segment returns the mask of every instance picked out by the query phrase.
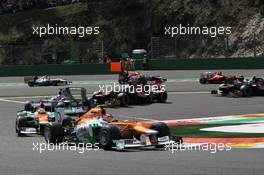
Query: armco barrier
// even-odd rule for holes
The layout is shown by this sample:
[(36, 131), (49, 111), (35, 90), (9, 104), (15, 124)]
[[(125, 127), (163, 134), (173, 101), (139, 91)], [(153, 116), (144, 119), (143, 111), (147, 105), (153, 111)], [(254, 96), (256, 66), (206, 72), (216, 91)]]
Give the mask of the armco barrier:
[(200, 70), (221, 69), (264, 69), (264, 58), (214, 58), (210, 59), (174, 59), (168, 60), (164, 59), (156, 60), (150, 60), (149, 65), (150, 70)]
[(82, 75), (103, 74), (109, 74), (110, 72), (110, 68), (109, 64), (75, 64), (73, 65), (30, 65), (24, 66), (26, 65), (20, 66), (0, 66), (0, 76), (23, 76), (42, 75)]

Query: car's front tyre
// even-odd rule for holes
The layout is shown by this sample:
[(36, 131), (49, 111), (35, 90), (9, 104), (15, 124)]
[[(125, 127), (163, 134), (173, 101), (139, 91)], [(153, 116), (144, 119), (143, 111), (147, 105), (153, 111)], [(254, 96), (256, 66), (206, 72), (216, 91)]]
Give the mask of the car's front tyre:
[(50, 125), (45, 127), (44, 130), (44, 137), (47, 143), (58, 144), (56, 143), (61, 143), (63, 140), (64, 134), (64, 130), (61, 124), (59, 123), (53, 123)]
[(105, 150), (111, 150), (114, 145), (113, 140), (119, 140), (121, 137), (121, 133), (118, 127), (113, 125), (109, 125), (111, 126), (101, 128), (99, 134), (99, 143), (101, 147)]

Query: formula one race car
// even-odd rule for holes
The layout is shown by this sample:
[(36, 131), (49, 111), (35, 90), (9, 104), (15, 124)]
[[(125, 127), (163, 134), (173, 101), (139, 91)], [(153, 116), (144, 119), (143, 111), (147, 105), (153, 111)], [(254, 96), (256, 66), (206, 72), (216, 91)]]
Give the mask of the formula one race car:
[[(78, 88), (68, 87), (60, 90), (59, 95), (48, 100), (41, 100), (37, 102), (30, 102), (26, 103), (23, 110), (17, 112), (16, 125), (16, 132), (19, 136), (27, 134), (43, 134), (43, 130), (44, 126), (48, 124), (48, 122), (61, 122), (65, 116), (69, 116), (75, 119), (80, 117), (90, 109), (95, 106), (94, 100), (87, 99), (86, 94), (86, 90), (83, 88)], [(81, 100), (76, 95), (80, 93)]]
[(242, 81), (244, 80), (244, 76), (231, 76), (223, 75), (222, 72), (213, 72), (215, 73), (210, 72), (206, 72), (202, 74), (201, 75), (199, 81), (202, 84), (218, 84), (227, 83), (232, 84), (233, 81), (237, 80)]
[(48, 76), (43, 76), (39, 78), (40, 77), (35, 76), (30, 80), (28, 81), (28, 85), (29, 87), (38, 86), (63, 86), (68, 85), (72, 83), (71, 81), (68, 81), (64, 79), (59, 78), (57, 79), (52, 79)]
[[(61, 122), (64, 118), (66, 116), (70, 116), (73, 118), (78, 118), (86, 112), (88, 111), (86, 110), (80, 106), (55, 107), (53, 112), (49, 111), (46, 111), (45, 108), (44, 103), (40, 103), (42, 104), (35, 108), (31, 108), (32, 110), (30, 111), (26, 110), (22, 110), (17, 112), (16, 125), (16, 133), (20, 136), (28, 134), (38, 134), (42, 135), (43, 133), (43, 128), (50, 122)], [(26, 103), (25, 108), (29, 109), (28, 108)], [(52, 108), (47, 108), (50, 109)]]
[(55, 108), (58, 107), (77, 106), (81, 107), (86, 111), (95, 106), (95, 101), (92, 99), (88, 99), (86, 91), (86, 89), (81, 87), (66, 87), (68, 88), (60, 89), (58, 95), (50, 98), (42, 99), (39, 101), (31, 101), (26, 103), (25, 106), (25, 111), (35, 111), (40, 107), (40, 103), (43, 103), (46, 111), (54, 112)]
[(19, 136), (27, 134), (42, 134), (43, 132), (44, 127), (49, 121), (53, 121), (55, 118), (54, 113), (52, 112), (46, 112), (44, 108), (40, 108), (36, 111), (25, 111), (27, 110), (20, 111), (17, 113), (16, 124), (15, 126), (16, 132), (18, 135)]
[(62, 142), (75, 143), (90, 143), (94, 144), (98, 143), (103, 149), (108, 150), (112, 149), (121, 150), (132, 148), (147, 147), (151, 146), (158, 147), (162, 147), (168, 144), (176, 143), (176, 141), (180, 142), (182, 138), (178, 138), (178, 140), (172, 140), (171, 137), (170, 131), (167, 125), (161, 122), (147, 121), (114, 121), (112, 116), (107, 114), (103, 108), (97, 108), (92, 109), (78, 119), (74, 121), (69, 118), (68, 120), (66, 119), (61, 123), (50, 123), (44, 130), (44, 134), (45, 140), (49, 143), (57, 144)]
[(109, 92), (111, 93), (95, 92), (94, 93), (92, 99), (95, 101), (96, 105), (105, 105), (111, 107), (119, 106), (122, 107), (127, 107), (129, 104), (129, 98), (127, 94), (125, 93)]
[(168, 95), (165, 89), (165, 85), (163, 83), (167, 81), (166, 79), (159, 76), (144, 76), (138, 72), (124, 72), (120, 74), (119, 79), (120, 84), (118, 89), (117, 91), (114, 87), (114, 90), (110, 92), (95, 92), (92, 98), (95, 99), (98, 105), (103, 105), (107, 104), (109, 106), (127, 106), (130, 104), (134, 104), (151, 103), (155, 101), (161, 103), (165, 103), (167, 100)]
[(212, 94), (215, 94), (223, 96), (242, 97), (259, 96), (264, 96), (264, 79), (260, 78), (253, 77), (253, 79), (242, 82), (237, 82), (233, 84), (222, 84), (220, 85), (218, 90), (217, 91), (215, 90), (211, 91)]
[[(151, 103), (155, 102), (164, 103), (167, 101), (168, 93), (164, 90), (151, 91), (151, 88), (147, 87), (145, 89), (146, 85), (140, 85), (134, 86), (130, 85), (126, 89), (118, 91), (112, 91), (108, 93), (100, 92), (94, 92), (92, 99), (95, 100), (96, 104), (99, 105), (104, 105), (112, 107), (117, 106), (126, 107), (130, 104), (136, 104)], [(140, 88), (140, 91), (135, 90)]]
[(168, 80), (160, 76), (153, 76), (143, 75), (139, 72), (135, 71), (133, 72), (121, 72), (119, 75), (119, 80), (118, 80), (120, 84), (134, 84), (132, 85), (139, 84), (161, 84), (167, 81)]

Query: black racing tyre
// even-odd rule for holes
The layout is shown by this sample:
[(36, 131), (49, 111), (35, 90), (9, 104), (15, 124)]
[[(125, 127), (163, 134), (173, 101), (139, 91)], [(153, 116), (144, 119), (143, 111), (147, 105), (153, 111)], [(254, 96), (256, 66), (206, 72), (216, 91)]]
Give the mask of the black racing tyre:
[(252, 91), (250, 87), (245, 85), (243, 85), (243, 87), (242, 85), (240, 89), (243, 95), (243, 97), (248, 97), (252, 96)]
[(153, 103), (153, 94), (150, 94), (150, 95), (146, 97), (146, 103)]
[(243, 92), (242, 92), (239, 90), (234, 90), (234, 92), (228, 94), (232, 94), (230, 95), (235, 98), (239, 98), (239, 97), (243, 96)]
[(118, 127), (114, 125), (111, 125), (107, 127), (103, 127), (100, 129), (99, 136), (99, 143), (101, 147), (105, 150), (111, 150), (114, 145), (113, 140), (119, 140), (121, 137), (121, 133)]
[(29, 80), (28, 85), (29, 87), (33, 87), (34, 85), (34, 83), (30, 81)]
[(26, 134), (22, 134), (21, 131), (21, 127), (28, 127), (28, 123), (26, 118), (24, 117), (18, 117), (16, 120), (16, 124), (15, 129), (18, 136), (23, 136)]
[(124, 84), (124, 79), (120, 79), (118, 80), (119, 84)]
[(157, 101), (160, 103), (165, 103), (167, 101), (168, 95), (166, 91), (162, 92), (157, 94)]
[(38, 134), (43, 136), (44, 134), (45, 125), (40, 125), (39, 128), (39, 133)]
[(46, 142), (55, 144), (60, 143), (63, 141), (64, 134), (64, 130), (61, 124), (59, 123), (53, 123), (50, 125), (45, 127), (44, 130), (44, 137), (46, 141)]
[(71, 127), (72, 125), (72, 120), (70, 116), (66, 116), (68, 117), (63, 118), (62, 123), (62, 127)]
[(159, 123), (155, 123), (151, 125), (150, 129), (158, 131), (157, 137), (161, 137), (168, 136), (170, 137), (171, 135), (169, 127), (164, 123), (162, 122), (157, 122)]
[[(169, 128), (165, 123), (159, 122), (157, 123), (152, 124), (152, 127), (151, 125), (150, 129), (158, 131), (157, 138), (158, 139), (160, 137), (169, 136), (170, 139), (171, 135), (170, 130)], [(159, 148), (163, 148), (165, 146), (163, 145), (158, 145), (155, 147)]]
[(217, 94), (217, 90), (213, 90), (212, 89), (211, 94)]
[(53, 87), (54, 86), (58, 86), (58, 82), (57, 81), (53, 81), (55, 82), (52, 82)]
[(129, 96), (128, 95), (124, 93), (122, 93), (118, 94), (118, 97), (117, 97), (120, 102), (120, 106), (123, 107), (127, 107), (129, 104)]
[(17, 136), (23, 136), (26, 134), (22, 134), (21, 131), (21, 127), (22, 123), (21, 125), (19, 121), (23, 122), (24, 119), (20, 118), (17, 118), (16, 121), (15, 126), (15, 130), (17, 134)]
[(200, 84), (206, 84), (207, 80), (206, 78), (200, 78), (199, 80)]
[(24, 107), (24, 110), (27, 111), (32, 111), (33, 113), (33, 107), (31, 102), (27, 102)]
[(25, 117), (18, 117), (17, 119), (18, 125), (17, 125), (19, 128), (24, 127), (28, 127), (28, 125), (27, 118)]

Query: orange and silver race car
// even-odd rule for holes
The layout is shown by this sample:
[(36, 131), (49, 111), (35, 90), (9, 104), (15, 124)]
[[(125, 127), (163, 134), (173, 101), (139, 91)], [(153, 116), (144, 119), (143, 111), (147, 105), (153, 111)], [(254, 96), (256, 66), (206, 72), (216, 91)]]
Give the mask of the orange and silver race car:
[(50, 125), (44, 129), (44, 134), (45, 140), (49, 143), (57, 144), (62, 142), (75, 143), (86, 143), (99, 144), (103, 149), (107, 150), (114, 149), (118, 150), (122, 150), (130, 148), (136, 148), (153, 146), (154, 147), (162, 147), (171, 144), (182, 141), (180, 137), (172, 141), (172, 139), (169, 128), (165, 123), (153, 121), (120, 121), (114, 120), (111, 115), (106, 114), (105, 109), (96, 107), (92, 109), (86, 113), (78, 119), (73, 121), (72, 118), (66, 118), (60, 123), (50, 123)]

